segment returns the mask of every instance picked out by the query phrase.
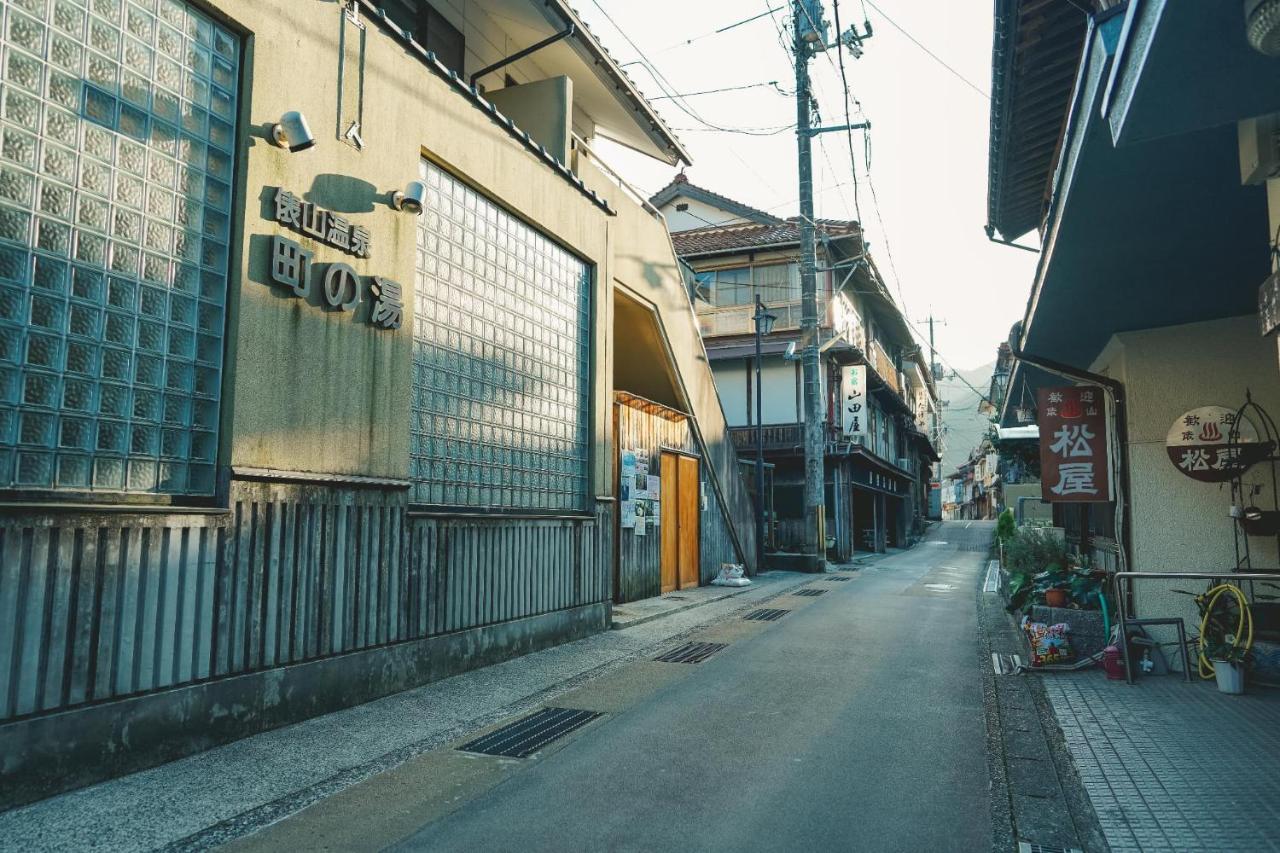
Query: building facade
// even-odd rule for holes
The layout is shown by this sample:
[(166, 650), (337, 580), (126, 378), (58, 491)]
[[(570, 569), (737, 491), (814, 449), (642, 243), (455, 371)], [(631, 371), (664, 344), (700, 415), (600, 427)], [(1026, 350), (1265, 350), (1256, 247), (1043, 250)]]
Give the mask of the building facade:
[[(1233, 426), (1265, 444), (1280, 403), (1274, 312), (1276, 237), (1280, 224), (1280, 174), (1272, 130), (1280, 105), (1280, 61), (1261, 36), (1272, 23), (1262, 15), (1247, 23), (1242, 4), (1103, 2), (1049, 6), (1018, 0), (1001, 0), (996, 8), (988, 233), (1011, 241), (1038, 230), (1042, 252), (1015, 345), (1015, 366), (1001, 421), (1006, 427), (1024, 423), (1038, 387), (1089, 385), (1105, 395), (1113, 486), (1087, 503), (1055, 504), (1054, 517), (1072, 546), (1101, 568), (1159, 572), (1275, 569), (1280, 563), (1277, 536), (1244, 522), (1252, 510), (1274, 510), (1275, 450), (1235, 476), (1218, 476), (1223, 454), (1178, 451), (1179, 441), (1210, 441)], [(1176, 592), (1188, 584), (1143, 581), (1129, 603), (1139, 617), (1199, 619), (1192, 601)], [(1280, 626), (1266, 604), (1255, 600), (1260, 617), (1259, 656), (1270, 655), (1275, 674)], [(1207, 255), (1204, 269), (1187, 268), (1169, 248), (1183, 244)], [(1195, 412), (1217, 406), (1211, 427)]]
[[(821, 383), (826, 399), (826, 532), (829, 557), (846, 561), (856, 552), (911, 545), (930, 516), (930, 485), (937, 456), (933, 438), (938, 395), (928, 364), (864, 247), (857, 222), (819, 221), (818, 242)], [(677, 252), (692, 270), (691, 294), (734, 443), (744, 462), (754, 458), (757, 444), (756, 411), (759, 404), (766, 461), (772, 466), (771, 548), (782, 553), (799, 550), (803, 542), (803, 414), (800, 361), (794, 354), (800, 340), (799, 226), (796, 219), (782, 219), (691, 184), (681, 175), (650, 200), (666, 216)], [(755, 392), (753, 315), (757, 296), (778, 320), (764, 342), (759, 400)]]
[[(13, 0), (0, 14), (0, 562), (0, 806), (21, 802), (605, 628), (619, 586), (618, 539), (636, 534), (620, 520), (616, 393), (639, 395), (681, 418), (686, 469), (704, 497), (685, 521), (700, 581), (722, 562), (753, 563), (752, 513), (677, 261), (661, 218), (591, 152), (598, 131), (671, 165), (688, 158), (672, 133), (565, 3), (251, 0)], [(513, 62), (509, 55), (559, 32), (561, 39)]]

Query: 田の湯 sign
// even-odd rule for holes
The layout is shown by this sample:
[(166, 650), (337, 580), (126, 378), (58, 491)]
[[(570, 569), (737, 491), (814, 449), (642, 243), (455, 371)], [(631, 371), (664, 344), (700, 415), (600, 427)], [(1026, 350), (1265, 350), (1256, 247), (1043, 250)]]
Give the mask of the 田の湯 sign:
[(1238, 420), (1236, 410), (1218, 406), (1206, 406), (1193, 409), (1179, 416), (1170, 427), (1166, 440), (1166, 449), (1172, 463), (1186, 476), (1205, 482), (1225, 482), (1237, 473), (1255, 463), (1266, 450), (1259, 445), (1258, 433), (1246, 417)]
[(1095, 386), (1070, 386), (1039, 389), (1038, 394), (1038, 421), (1040, 436), (1042, 498), (1049, 502), (1108, 502), (1112, 500), (1109, 435), (1104, 390)]

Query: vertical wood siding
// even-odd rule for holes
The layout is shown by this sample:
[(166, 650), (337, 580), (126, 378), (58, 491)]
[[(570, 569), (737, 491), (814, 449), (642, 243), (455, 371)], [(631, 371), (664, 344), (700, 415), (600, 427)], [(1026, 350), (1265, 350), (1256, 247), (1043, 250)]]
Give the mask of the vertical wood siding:
[[(660, 470), (660, 454), (663, 449), (676, 450), (698, 456), (697, 445), (688, 419), (672, 420), (646, 412), (626, 401), (619, 401), (614, 406), (617, 420), (617, 452), (627, 449), (645, 449), (649, 452), (650, 473), (657, 474)], [(660, 595), (661, 529), (650, 526), (646, 536), (639, 537), (630, 529), (619, 528), (617, 588), (616, 598), (620, 603)], [(727, 518), (708, 483), (704, 488), (707, 499), (706, 507), (700, 511), (700, 579), (705, 584), (718, 573), (723, 562), (740, 563)], [(700, 481), (705, 481), (709, 475), (705, 464), (700, 464)], [(663, 483), (662, 501), (674, 497), (667, 494), (669, 484)]]
[(613, 526), (613, 505), (602, 503), (595, 517), (580, 520), (488, 519), (475, 520), (409, 519), (404, 491), (236, 481), (229, 510), (211, 513), (34, 513), (0, 518), (0, 721), (97, 702), (608, 600)]

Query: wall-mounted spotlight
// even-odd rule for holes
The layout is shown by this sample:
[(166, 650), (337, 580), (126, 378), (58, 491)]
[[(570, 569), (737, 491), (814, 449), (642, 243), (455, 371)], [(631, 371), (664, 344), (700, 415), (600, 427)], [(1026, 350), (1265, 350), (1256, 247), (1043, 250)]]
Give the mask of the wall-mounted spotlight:
[(276, 145), (287, 148), (292, 152), (298, 152), (312, 147), (316, 144), (316, 140), (303, 114), (297, 111), (289, 111), (282, 115), (280, 121), (270, 126), (270, 138)]
[(392, 208), (420, 215), (423, 211), (427, 192), (425, 184), (420, 181), (410, 181), (403, 191), (398, 190), (393, 193), (391, 199)]

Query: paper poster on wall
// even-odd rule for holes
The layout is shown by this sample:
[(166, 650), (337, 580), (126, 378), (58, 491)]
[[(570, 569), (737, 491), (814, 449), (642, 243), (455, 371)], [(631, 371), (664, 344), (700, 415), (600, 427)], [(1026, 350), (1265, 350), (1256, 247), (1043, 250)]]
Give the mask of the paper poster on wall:
[(648, 498), (649, 494), (647, 490), (649, 478), (647, 472), (647, 466), (643, 466), (637, 461), (637, 466), (632, 483), (632, 497), (637, 500)]
[(659, 527), (661, 515), (661, 506), (659, 502), (655, 501), (652, 502), (647, 516), (650, 520), (650, 524), (655, 528)]
[(632, 500), (632, 490), (633, 482), (629, 480), (623, 480), (620, 484), (619, 500), (625, 502)]
[(627, 529), (635, 527), (635, 516), (634, 503), (630, 500), (623, 500), (620, 505), (620, 523), (622, 528)]
[(646, 517), (637, 517), (636, 521), (635, 532), (635, 536), (646, 536)]
[(648, 475), (647, 478), (646, 490), (648, 498), (653, 501), (660, 500), (660, 477), (653, 475)]
[(621, 453), (620, 476), (620, 482), (625, 483), (629, 483), (633, 481), (636, 467), (636, 461), (635, 452), (631, 450), (623, 450)]

